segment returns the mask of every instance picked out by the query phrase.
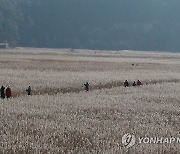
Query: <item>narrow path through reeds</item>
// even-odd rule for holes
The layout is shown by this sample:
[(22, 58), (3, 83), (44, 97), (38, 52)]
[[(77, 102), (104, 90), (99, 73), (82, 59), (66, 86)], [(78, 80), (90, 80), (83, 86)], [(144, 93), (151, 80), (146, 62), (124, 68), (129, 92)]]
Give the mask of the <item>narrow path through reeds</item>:
[[(43, 95), (47, 94), (49, 95), (53, 95), (61, 93), (63, 94), (70, 93), (78, 93), (82, 91), (85, 91), (83, 87), (82, 86), (80, 87), (70, 87), (54, 88), (49, 88), (41, 89), (37, 91), (32, 91), (32, 95)], [(90, 91), (94, 90), (109, 89), (116, 87), (120, 87), (123, 86), (123, 81), (116, 81), (112, 82), (108, 82), (103, 84), (101, 83), (94, 85), (93, 86), (90, 82), (91, 85), (90, 86)], [(172, 83), (176, 83), (180, 82), (180, 79), (163, 79), (165, 80), (161, 79), (163, 80), (156, 80), (142, 81), (143, 85), (151, 85), (155, 84)], [(13, 97), (18, 97), (26, 95), (25, 91), (24, 93), (13, 92)], [(132, 83), (128, 83), (131, 85), (128, 87), (132, 87)]]

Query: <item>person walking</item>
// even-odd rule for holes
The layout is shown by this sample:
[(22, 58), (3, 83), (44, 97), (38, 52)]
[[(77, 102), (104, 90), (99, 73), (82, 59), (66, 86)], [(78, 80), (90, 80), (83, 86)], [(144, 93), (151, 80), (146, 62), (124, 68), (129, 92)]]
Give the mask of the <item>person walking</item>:
[(137, 80), (137, 84), (138, 86), (142, 85), (141, 81), (139, 80)]
[(5, 88), (2, 84), (0, 91), (1, 91), (1, 98), (4, 99), (5, 97)]
[(32, 95), (32, 93), (31, 86), (29, 86), (26, 90), (26, 91), (28, 95)]
[(132, 86), (136, 86), (136, 82), (134, 81), (132, 85)]
[(128, 81), (126, 79), (124, 82), (124, 87), (128, 87), (129, 85)]
[(6, 95), (7, 99), (11, 97), (12, 96), (11, 89), (9, 86), (6, 88)]
[(85, 86), (85, 90), (88, 91), (89, 91), (89, 83), (87, 82), (83, 85)]

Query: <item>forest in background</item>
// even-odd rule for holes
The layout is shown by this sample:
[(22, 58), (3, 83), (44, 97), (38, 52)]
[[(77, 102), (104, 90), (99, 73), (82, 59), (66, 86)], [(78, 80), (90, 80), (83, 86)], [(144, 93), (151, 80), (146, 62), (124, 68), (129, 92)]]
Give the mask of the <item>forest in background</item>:
[(149, 50), (172, 51), (180, 51), (180, 43), (179, 39), (180, 33), (180, 20), (179, 16), (180, 12), (180, 0), (0, 0), (0, 42), (9, 42), (12, 47), (17, 46), (57, 48), (82, 48), (93, 49), (116, 50)]

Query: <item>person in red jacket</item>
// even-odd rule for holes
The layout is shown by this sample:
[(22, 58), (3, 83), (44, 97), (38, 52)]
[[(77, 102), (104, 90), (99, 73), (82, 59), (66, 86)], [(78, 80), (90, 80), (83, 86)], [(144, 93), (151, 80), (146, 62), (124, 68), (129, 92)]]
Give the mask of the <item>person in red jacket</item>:
[(9, 86), (6, 88), (6, 95), (7, 99), (11, 97), (12, 93), (11, 95), (11, 90)]
[(142, 85), (141, 81), (139, 80), (137, 80), (137, 84), (138, 86)]

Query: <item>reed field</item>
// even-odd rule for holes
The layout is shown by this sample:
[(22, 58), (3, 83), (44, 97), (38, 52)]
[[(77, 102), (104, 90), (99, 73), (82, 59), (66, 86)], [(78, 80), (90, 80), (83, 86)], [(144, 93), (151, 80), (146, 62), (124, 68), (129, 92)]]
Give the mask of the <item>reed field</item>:
[[(0, 49), (0, 85), (10, 86), (12, 90), (12, 99), (0, 99), (0, 154), (86, 154), (179, 154), (180, 148), (180, 141), (164, 142), (152, 143), (148, 142), (148, 138), (180, 138), (180, 53), (156, 52), (128, 51), (107, 51), (75, 49), (49, 49), (27, 48), (17, 48), (13, 49)], [(122, 143), (122, 136), (128, 133), (136, 136), (136, 141), (134, 145), (128, 148)], [(90, 92), (85, 92), (83, 84), (89, 81), (90, 87)], [(132, 83), (140, 79), (144, 85), (132, 87)], [(32, 87), (32, 96), (28, 96), (25, 91), (29, 85)], [(130, 87), (123, 87), (123, 83), (126, 79), (129, 81)], [(146, 138), (141, 144), (138, 138)]]

